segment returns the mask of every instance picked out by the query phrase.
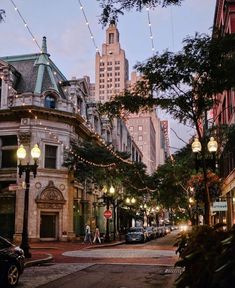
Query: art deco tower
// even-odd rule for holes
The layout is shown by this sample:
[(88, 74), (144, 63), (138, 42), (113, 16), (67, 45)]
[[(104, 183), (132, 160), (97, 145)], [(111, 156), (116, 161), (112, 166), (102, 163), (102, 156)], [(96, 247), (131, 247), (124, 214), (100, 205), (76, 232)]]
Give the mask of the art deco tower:
[(114, 22), (111, 22), (106, 32), (106, 40), (102, 47), (102, 56), (99, 51), (96, 54), (96, 62), (95, 67), (96, 71), (95, 82), (95, 101), (100, 102), (104, 102), (109, 101), (111, 96), (118, 93), (122, 91), (126, 88), (126, 84), (128, 80), (128, 61), (125, 57), (125, 53), (123, 49), (121, 49), (119, 41), (119, 32)]

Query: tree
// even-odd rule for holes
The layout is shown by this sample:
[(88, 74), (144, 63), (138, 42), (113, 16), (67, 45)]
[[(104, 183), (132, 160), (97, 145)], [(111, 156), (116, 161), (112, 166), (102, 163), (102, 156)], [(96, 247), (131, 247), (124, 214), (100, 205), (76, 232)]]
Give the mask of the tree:
[(146, 172), (146, 166), (142, 163), (128, 161), (129, 154), (108, 149), (104, 146), (101, 146), (91, 142), (83, 141), (84, 142), (72, 143), (71, 148), (66, 154), (65, 157), (64, 165), (74, 172), (74, 176), (80, 183), (89, 182), (97, 184), (100, 188), (105, 185), (109, 185), (122, 186), (130, 195), (142, 196), (143, 193), (156, 188), (150, 180), (152, 178), (148, 176)]
[(144, 7), (153, 8), (159, 6), (165, 7), (169, 5), (180, 5), (183, 0), (123, 0), (120, 1), (116, 0), (97, 0), (101, 2), (100, 6), (102, 7), (102, 14), (100, 18), (100, 21), (104, 26), (111, 21), (113, 21), (117, 22), (118, 18), (119, 15), (123, 15), (125, 10), (126, 11), (136, 9), (137, 11), (141, 11)]
[(110, 117), (122, 117), (128, 110), (132, 113), (136, 113), (142, 110), (152, 109), (156, 104), (165, 110), (181, 123), (187, 123), (191, 125), (196, 129), (199, 139), (202, 144), (202, 164), (204, 177), (205, 191), (204, 199), (205, 207), (205, 222), (210, 225), (210, 200), (209, 191), (207, 186), (206, 151), (206, 137), (203, 137), (202, 121), (206, 118), (207, 113), (219, 99), (215, 99), (214, 95), (222, 92), (235, 86), (235, 80), (233, 73), (235, 66), (234, 48), (235, 46), (235, 35), (228, 35), (221, 37), (212, 38), (207, 35), (196, 33), (195, 37), (188, 37), (182, 41), (184, 45), (181, 52), (175, 53), (167, 51), (161, 54), (156, 54), (143, 63), (139, 63), (134, 67), (141, 73), (142, 77), (130, 91), (125, 91), (120, 95), (114, 96), (112, 100), (101, 106), (100, 111), (105, 113)]
[(187, 218), (191, 218), (189, 206), (189, 198), (188, 181), (194, 171), (193, 166), (193, 159), (190, 146), (188, 145), (183, 148), (174, 155), (174, 160), (170, 159), (164, 164), (160, 166), (157, 170), (154, 175), (158, 182), (158, 202), (168, 209), (172, 209), (176, 212), (185, 211), (187, 216)]
[(4, 18), (5, 17), (7, 16), (4, 14), (6, 14), (5, 11), (6, 10), (0, 9), (0, 23), (5, 21)]

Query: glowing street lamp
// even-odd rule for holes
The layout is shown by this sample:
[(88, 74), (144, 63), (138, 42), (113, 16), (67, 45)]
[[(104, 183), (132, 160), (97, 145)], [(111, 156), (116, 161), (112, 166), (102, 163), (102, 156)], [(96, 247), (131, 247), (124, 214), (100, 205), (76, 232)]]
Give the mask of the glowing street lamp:
[[(191, 148), (192, 146), (192, 150), (194, 154), (195, 153), (195, 166), (197, 173), (199, 169), (199, 165), (201, 166), (203, 170), (204, 182), (205, 189), (204, 190), (205, 195), (204, 193), (205, 219), (205, 223), (210, 226), (211, 221), (210, 216), (211, 218), (210, 207), (210, 195), (208, 186), (207, 169), (210, 167), (215, 173), (216, 167), (216, 153), (218, 148), (218, 144), (214, 137), (210, 137), (210, 140), (207, 145), (208, 150), (212, 155), (212, 159), (206, 159), (205, 150), (206, 149), (202, 149), (202, 146), (200, 142), (197, 137), (196, 137), (193, 142)], [(202, 159), (201, 162), (198, 158), (198, 153), (201, 152), (202, 150)]]
[[(210, 140), (207, 145), (208, 150), (212, 155), (212, 162), (210, 161), (211, 159), (205, 159), (207, 166), (209, 166), (211, 167), (213, 171), (215, 171), (216, 165), (216, 160), (215, 155), (218, 149), (218, 144), (214, 137), (210, 137)], [(191, 146), (193, 154), (194, 153), (195, 153), (196, 159), (196, 169), (198, 172), (200, 162), (198, 159), (198, 153), (200, 153), (202, 149), (202, 146), (198, 138), (196, 136)]]
[(31, 151), (31, 155), (34, 161), (34, 164), (29, 164), (29, 162), (25, 165), (20, 164), (22, 160), (24, 160), (27, 154), (25, 149), (23, 145), (20, 145), (20, 146), (17, 151), (17, 157), (19, 160), (18, 171), (20, 179), (22, 175), (25, 171), (25, 184), (26, 186), (24, 198), (24, 206), (23, 225), (22, 238), (21, 247), (24, 251), (25, 257), (27, 258), (31, 258), (31, 254), (29, 251), (28, 230), (28, 213), (29, 199), (30, 177), (30, 172), (32, 172), (34, 176), (35, 177), (36, 177), (37, 171), (38, 166), (37, 161), (39, 158), (41, 153), (40, 149), (37, 144), (35, 144)]
[[(106, 204), (106, 211), (109, 211), (110, 205), (110, 201), (112, 201), (112, 199), (115, 193), (115, 189), (112, 184), (109, 189), (109, 191), (105, 185), (102, 190), (103, 192), (103, 197)], [(106, 242), (110, 242), (109, 223), (109, 217), (107, 217), (106, 220), (106, 229), (105, 240)], [(114, 219), (114, 225), (116, 225), (116, 219)], [(116, 234), (116, 231), (113, 233)], [(115, 210), (114, 213), (115, 215)], [(115, 228), (116, 230), (116, 227)]]

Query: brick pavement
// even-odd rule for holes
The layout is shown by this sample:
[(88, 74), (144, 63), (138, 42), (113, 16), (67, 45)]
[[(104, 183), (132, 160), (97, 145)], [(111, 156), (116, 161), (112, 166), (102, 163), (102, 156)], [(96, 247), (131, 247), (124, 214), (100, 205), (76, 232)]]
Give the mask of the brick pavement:
[(39, 264), (42, 262), (47, 262), (52, 261), (56, 263), (75, 263), (77, 259), (73, 259), (74, 257), (63, 256), (62, 254), (67, 251), (70, 251), (86, 249), (98, 247), (104, 247), (108, 245), (112, 246), (118, 244), (122, 243), (120, 242), (113, 242), (109, 244), (98, 244), (100, 245), (92, 244), (85, 244), (81, 242), (62, 242), (56, 241), (50, 242), (45, 241), (47, 242), (42, 242), (30, 243), (30, 251), (32, 255), (32, 257), (28, 259), (25, 260), (26, 266), (30, 266), (34, 265)]
[(141, 249), (172, 250), (174, 252), (175, 248), (171, 246), (165, 246), (153, 245), (149, 246), (143, 245), (117, 245), (124, 242), (115, 241), (117, 242), (102, 244), (84, 244), (81, 242), (44, 242), (32, 243), (30, 244), (32, 256), (32, 258), (26, 260), (26, 266), (30, 266), (39, 264), (43, 262), (53, 261), (55, 263), (116, 263), (131, 263), (135, 264), (137, 263), (157, 265), (161, 265), (174, 266), (174, 265), (178, 258), (177, 256), (165, 257), (157, 257), (151, 258), (147, 257), (135, 258), (112, 257), (107, 258), (103, 257), (97, 258), (89, 257), (73, 257), (64, 255), (62, 254), (68, 251), (75, 251), (87, 249), (92, 249), (97, 247), (102, 248), (100, 247), (111, 248), (115, 245), (115, 249), (137, 249), (135, 248)]

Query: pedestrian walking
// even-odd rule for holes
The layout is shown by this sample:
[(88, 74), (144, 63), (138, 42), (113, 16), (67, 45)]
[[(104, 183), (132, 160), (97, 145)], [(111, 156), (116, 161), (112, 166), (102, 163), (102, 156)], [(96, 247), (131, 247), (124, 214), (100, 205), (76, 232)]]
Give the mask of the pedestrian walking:
[(84, 243), (89, 242), (91, 245), (92, 243), (91, 234), (91, 230), (89, 224), (86, 224), (85, 228), (85, 232)]
[(97, 243), (96, 242), (98, 239), (99, 243), (101, 243), (100, 234), (100, 232), (98, 227), (96, 227), (94, 235), (93, 243)]

